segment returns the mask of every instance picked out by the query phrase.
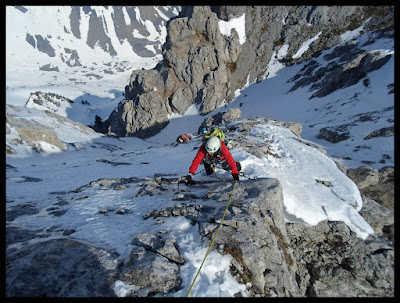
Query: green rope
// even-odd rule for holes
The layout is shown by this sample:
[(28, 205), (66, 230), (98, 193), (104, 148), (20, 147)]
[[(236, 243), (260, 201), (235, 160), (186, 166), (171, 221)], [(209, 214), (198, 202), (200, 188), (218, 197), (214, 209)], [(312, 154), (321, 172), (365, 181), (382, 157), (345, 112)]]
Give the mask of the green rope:
[(197, 273), (194, 279), (186, 296), (187, 297), (189, 297), (189, 295), (196, 280), (204, 264), (207, 257), (210, 252), (214, 242), (221, 228), (230, 203), (235, 189), (237, 184), (237, 180), (235, 180), (235, 183), (232, 191), (227, 205), (224, 213), (220, 224), (208, 250)]

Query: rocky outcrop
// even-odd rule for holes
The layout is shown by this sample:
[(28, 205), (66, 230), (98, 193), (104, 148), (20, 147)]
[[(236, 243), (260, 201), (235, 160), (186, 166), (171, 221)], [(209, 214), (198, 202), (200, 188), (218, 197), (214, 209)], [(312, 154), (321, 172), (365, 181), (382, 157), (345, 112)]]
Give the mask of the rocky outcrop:
[(364, 241), (356, 237), (343, 222), (329, 222), (323, 221), (313, 228), (302, 224), (290, 224), (286, 226), (297, 265), (296, 280), (302, 296), (313, 297), (390, 297), (394, 295), (394, 248), (392, 243), (384, 237), (371, 236)]
[(199, 128), (200, 131), (203, 128), (208, 128), (212, 126), (213, 125), (221, 125), (223, 126), (241, 117), (241, 112), (239, 108), (234, 108), (232, 109), (227, 111), (221, 112), (215, 115), (211, 116), (203, 121)]
[[(389, 297), (394, 296), (394, 244), (379, 232), (379, 224), (393, 222), (393, 217), (387, 209), (371, 200), (367, 200), (362, 214), (378, 233), (363, 240), (359, 238), (342, 222), (332, 222), (324, 221), (315, 226), (307, 226), (301, 223), (285, 223), (283, 206), (282, 187), (277, 179), (258, 179), (254, 180), (241, 181), (236, 190), (219, 234), (214, 243), (214, 249), (223, 254), (232, 255), (231, 273), (238, 282), (245, 283), (250, 296), (283, 297), (360, 297), (380, 296)], [(199, 226), (200, 233), (203, 237), (205, 247), (209, 246), (218, 227), (232, 188), (232, 184), (210, 186), (207, 196), (200, 197), (186, 192), (177, 196), (179, 203), (175, 207), (150, 211), (144, 218), (158, 220), (165, 217), (184, 216)], [(197, 204), (205, 199), (221, 202), (210, 207)], [(153, 193), (157, 191), (154, 187)]]
[(347, 174), (355, 183), (360, 190), (361, 193), (386, 207), (394, 214), (394, 167), (385, 167), (379, 170), (373, 169), (369, 167), (361, 167), (356, 169), (347, 169)]
[[(17, 153), (16, 151), (20, 146), (24, 146), (37, 152), (45, 154), (51, 152), (64, 151), (72, 148), (79, 147), (75, 140), (80, 140), (84, 141), (93, 138), (103, 136), (101, 133), (97, 133), (91, 128), (56, 113), (60, 107), (60, 102), (55, 102), (53, 97), (52, 102), (41, 99), (30, 98), (28, 102), (30, 108), (10, 105), (7, 105), (6, 124), (6, 150), (7, 154)], [(62, 97), (56, 98), (62, 102), (67, 102)], [(61, 124), (64, 128), (56, 127)]]
[[(230, 103), (235, 96), (235, 92), (246, 84), (265, 79), (268, 65), (272, 57), (285, 45), (288, 49), (286, 56), (281, 61), (286, 64), (312, 59), (319, 51), (333, 47), (340, 43), (340, 34), (357, 28), (370, 17), (369, 22), (365, 27), (368, 31), (379, 28), (376, 35), (393, 36), (393, 7), (380, 7), (376, 10), (360, 6), (330, 7), (303, 6), (299, 7), (283, 6), (274, 7), (264, 6), (196, 6), (184, 8), (178, 18), (170, 20), (167, 26), (167, 40), (163, 47), (163, 60), (155, 69), (148, 71), (134, 71), (125, 92), (126, 99), (109, 117), (109, 132), (119, 136), (136, 136), (144, 138), (152, 135), (167, 125), (168, 115), (172, 113), (183, 114), (191, 104), (200, 104), (200, 114), (206, 114), (217, 108), (224, 102)], [(327, 60), (339, 57), (347, 62), (342, 67), (334, 64), (328, 68), (320, 69), (311, 76), (311, 71), (317, 68), (316, 64), (308, 69), (309, 76), (296, 82), (292, 89), (313, 83), (314, 97), (324, 96), (340, 88), (357, 83), (370, 71), (374, 70), (385, 64), (390, 57), (357, 52), (353, 48), (347, 56), (349, 46), (345, 46), (331, 54)], [(230, 37), (220, 33), (219, 24), (245, 15), (245, 42), (241, 41), (237, 29), (232, 29)], [(308, 51), (300, 56), (297, 52), (303, 43), (311, 38), (315, 38)], [(326, 80), (316, 82), (322, 78)]]
[[(379, 69), (390, 60), (391, 55), (361, 51), (354, 43), (350, 42), (348, 44), (335, 48), (331, 54), (324, 56), (324, 59), (329, 61), (335, 59), (334, 61), (323, 67), (318, 68), (318, 64), (314, 61), (311, 61), (296, 77), (297, 78), (301, 76), (300, 80), (297, 80), (289, 92), (294, 92), (297, 88), (310, 85), (310, 90), (315, 92), (309, 99), (317, 97), (322, 98), (339, 89), (353, 85), (366, 78), (369, 72)], [(368, 87), (368, 83), (364, 81), (364, 85)]]
[[(377, 218), (374, 214), (370, 220), (375, 223), (370, 226), (377, 226), (376, 231), (378, 234), (382, 234), (388, 237), (393, 243), (395, 239), (394, 216), (394, 167), (384, 167), (379, 170), (373, 169), (369, 167), (360, 167), (356, 169), (347, 169), (347, 175), (353, 180), (364, 196), (368, 208), (376, 208), (380, 205), (387, 209), (390, 215), (386, 214), (383, 218)], [(370, 211), (372, 214), (379, 213), (379, 212)], [(378, 203), (378, 206), (374, 206), (374, 203)]]
[(236, 61), (237, 49), (240, 45), (237, 35), (228, 43), (219, 31), (218, 18), (208, 7), (199, 7), (195, 6), (188, 17), (177, 18), (169, 22), (167, 40), (163, 49), (164, 60), (156, 69), (149, 71), (136, 71), (132, 74), (129, 86), (125, 90), (126, 101), (122, 102), (109, 118), (109, 132), (118, 136), (133, 135), (144, 138), (153, 135), (168, 124), (168, 115), (173, 112), (183, 114), (194, 103), (201, 103), (200, 110), (202, 114), (208, 113), (220, 106), (227, 96), (226, 92), (229, 85), (228, 78), (232, 73), (228, 66)]

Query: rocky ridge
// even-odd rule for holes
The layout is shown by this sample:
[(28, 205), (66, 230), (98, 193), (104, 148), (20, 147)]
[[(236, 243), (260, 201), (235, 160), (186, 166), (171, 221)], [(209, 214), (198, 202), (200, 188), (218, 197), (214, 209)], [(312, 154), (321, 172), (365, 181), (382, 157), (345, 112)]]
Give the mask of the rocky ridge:
[[(54, 192), (57, 198), (53, 206), (47, 209), (50, 215), (61, 217), (68, 211), (68, 207), (98, 190), (113, 189), (119, 191), (131, 186), (139, 186), (136, 196), (171, 196), (175, 206), (152, 210), (142, 217), (159, 225), (158, 233), (143, 232), (134, 235), (125, 255), (73, 239), (75, 231), (58, 226), (34, 230), (12, 224), (16, 217), (38, 214), (39, 210), (33, 203), (15, 205), (7, 210), (7, 279), (7, 296), (115, 296), (115, 288), (122, 283), (129, 286), (128, 296), (138, 297), (172, 294), (181, 288), (180, 267), (186, 263), (180, 252), (179, 241), (163, 227), (165, 220), (184, 217), (194, 225), (198, 225), (204, 247), (208, 246), (220, 222), (232, 189), (232, 182), (223, 182), (198, 184), (202, 191), (185, 187), (176, 192), (178, 179), (160, 175), (144, 179), (132, 178), (100, 179), (70, 192)], [(230, 272), (238, 282), (245, 284), (249, 296), (276, 297), (315, 297), (338, 296), (363, 297), (394, 296), (394, 248), (385, 227), (393, 225), (393, 215), (388, 208), (364, 196), (364, 207), (361, 213), (374, 229), (376, 234), (368, 237), (365, 241), (359, 238), (342, 222), (321, 222), (316, 226), (307, 226), (302, 223), (287, 223), (285, 217), (282, 189), (279, 179), (241, 180), (236, 190), (214, 247), (219, 253), (231, 256)], [(259, 157), (269, 152), (267, 141), (264, 148), (251, 148), (253, 142), (246, 140), (246, 135), (253, 127), (250, 119), (247, 123), (236, 124), (237, 132), (230, 136), (230, 143), (240, 148), (247, 148), (248, 152)], [(373, 172), (360, 172), (357, 183), (364, 188), (390, 182), (390, 178), (377, 177)], [(128, 209), (98, 209), (103, 216), (122, 216), (131, 211)], [(280, 122), (298, 132), (296, 124)], [(390, 170), (381, 172), (383, 176), (390, 176)], [(231, 113), (224, 116), (229, 127), (229, 118)], [(258, 119), (253, 123), (263, 123)], [(239, 292), (236, 296), (245, 295)]]

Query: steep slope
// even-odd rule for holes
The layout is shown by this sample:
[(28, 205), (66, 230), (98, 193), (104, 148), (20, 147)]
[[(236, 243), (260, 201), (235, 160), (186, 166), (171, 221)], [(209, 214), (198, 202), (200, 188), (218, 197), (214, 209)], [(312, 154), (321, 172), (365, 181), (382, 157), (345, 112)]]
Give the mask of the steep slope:
[[(231, 102), (242, 88), (255, 81), (268, 77), (269, 64), (278, 56), (281, 62), (287, 65), (306, 60), (324, 49), (333, 47), (341, 43), (341, 34), (355, 29), (359, 34), (379, 28), (381, 34), (393, 37), (393, 7), (384, 7), (379, 10), (372, 10), (367, 7), (281, 7), (235, 7), (230, 11), (228, 24), (218, 18), (222, 11), (214, 7), (197, 6), (183, 11), (181, 15), (169, 23), (167, 30), (168, 35), (163, 51), (163, 60), (154, 70), (144, 71), (134, 71), (125, 92), (126, 100), (122, 101), (106, 122), (110, 127), (110, 131), (118, 136), (130, 135), (145, 138), (152, 136), (168, 124), (168, 116), (173, 113), (183, 114), (193, 104), (200, 104), (200, 114), (206, 114), (226, 103)], [(314, 96), (324, 96), (343, 87), (357, 83), (364, 74), (383, 65), (389, 57), (372, 64), (376, 59), (373, 54), (369, 54), (364, 61), (370, 67), (362, 71), (359, 78), (352, 77), (352, 82), (339, 83), (334, 86), (329, 82), (317, 92)], [(349, 66), (342, 71), (344, 79)], [(319, 75), (319, 79), (326, 76), (326, 72)]]

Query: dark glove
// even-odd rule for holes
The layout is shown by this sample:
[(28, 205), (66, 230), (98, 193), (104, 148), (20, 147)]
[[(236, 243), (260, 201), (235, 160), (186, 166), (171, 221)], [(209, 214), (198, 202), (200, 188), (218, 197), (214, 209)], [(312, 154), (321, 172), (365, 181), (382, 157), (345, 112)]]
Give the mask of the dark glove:
[(195, 183), (192, 178), (193, 174), (190, 173), (186, 176), (185, 183), (187, 186), (195, 184)]
[(240, 181), (239, 180), (239, 175), (237, 174), (232, 174), (234, 180)]

